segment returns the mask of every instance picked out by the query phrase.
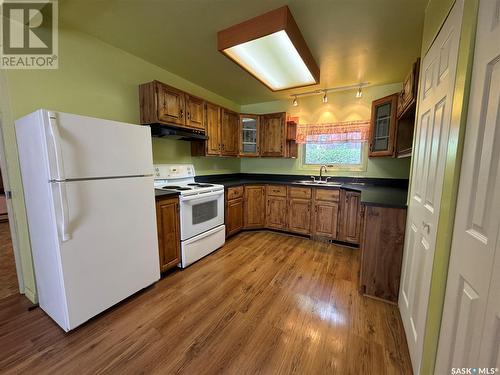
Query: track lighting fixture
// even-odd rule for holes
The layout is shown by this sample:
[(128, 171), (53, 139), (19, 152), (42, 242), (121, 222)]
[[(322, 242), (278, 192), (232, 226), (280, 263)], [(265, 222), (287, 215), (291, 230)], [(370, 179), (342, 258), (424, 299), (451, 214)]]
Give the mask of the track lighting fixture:
[(356, 94), (356, 98), (361, 98), (362, 96), (362, 87), (360, 86), (357, 91)]
[(327, 93), (325, 89), (324, 94), (322, 99), (323, 103), (327, 103), (328, 101)]
[(292, 105), (296, 107), (297, 106), (298, 106), (297, 96), (294, 96), (294, 98), (292, 104)]

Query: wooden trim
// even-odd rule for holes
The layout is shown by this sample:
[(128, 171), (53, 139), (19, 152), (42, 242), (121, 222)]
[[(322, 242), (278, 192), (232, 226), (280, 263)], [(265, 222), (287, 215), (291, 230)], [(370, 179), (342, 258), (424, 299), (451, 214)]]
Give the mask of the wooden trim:
[[(315, 85), (319, 83), (320, 77), (320, 70), (287, 5), (283, 6), (225, 29), (218, 32), (217, 36), (218, 40), (218, 50), (248, 73), (261, 82), (273, 92), (287, 90), (295, 88)], [(258, 77), (245, 69), (224, 51), (231, 47), (269, 35), (282, 30), (286, 33), (310, 72), (316, 83), (297, 86), (276, 90), (270, 87)]]
[[(372, 102), (370, 134), (369, 157), (386, 156), (394, 156), (395, 150), (396, 123), (397, 121), (397, 102), (399, 97), (399, 93), (396, 93), (376, 100)], [(378, 151), (372, 151), (372, 146), (374, 141), (375, 119), (376, 114), (375, 109), (377, 106), (390, 101), (391, 103), (391, 114), (388, 144), (388, 150)]]

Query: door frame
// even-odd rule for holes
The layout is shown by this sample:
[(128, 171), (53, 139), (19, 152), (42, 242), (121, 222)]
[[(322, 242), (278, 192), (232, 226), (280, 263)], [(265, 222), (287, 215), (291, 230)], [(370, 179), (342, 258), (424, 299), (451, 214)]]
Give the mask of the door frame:
[(13, 207), (11, 198), (7, 198), (7, 194), (11, 194), (11, 190), (9, 176), (9, 171), (7, 166), (7, 162), (3, 132), (4, 124), (12, 119), (9, 107), (7, 103), (8, 99), (8, 93), (6, 87), (6, 78), (4, 72), (0, 72), (0, 95), (3, 99), (4, 103), (0, 108), (0, 168), (2, 171), (2, 177), (5, 194), (7, 199), (6, 200), (8, 219), (15, 262), (17, 279), (20, 293), (25, 294), (24, 276), (21, 259), (15, 213)]

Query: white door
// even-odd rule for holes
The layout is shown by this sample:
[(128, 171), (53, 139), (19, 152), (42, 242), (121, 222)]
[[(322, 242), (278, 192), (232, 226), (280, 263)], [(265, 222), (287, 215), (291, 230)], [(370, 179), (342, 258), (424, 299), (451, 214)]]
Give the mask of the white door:
[(48, 146), (47, 150), (50, 170), (50, 178), (56, 180), (148, 175), (153, 174), (152, 150), (150, 128), (146, 126), (135, 125), (59, 112), (51, 112), (44, 110), (39, 110), (33, 114), (40, 117), (39, 121), (44, 124), (44, 131)]
[(420, 75), (419, 100), (417, 117), (414, 154), (404, 254), (403, 267), (400, 290), (399, 305), (410, 352), (414, 373), (418, 374), (420, 369), (431, 276), (433, 262), (446, 156), (451, 118), (451, 114), (463, 7), (463, 0), (457, 0), (437, 37), (422, 62)]
[(153, 181), (153, 177), (138, 177), (97, 180), (76, 181), (57, 183), (52, 183), (55, 197), (57, 223), (64, 219), (60, 216), (63, 210), (58, 206), (59, 184), (65, 184), (67, 208), (67, 230), (69, 239), (63, 243), (59, 228), (60, 252), (70, 330), (123, 299), (158, 280), (160, 276), (159, 266)]
[(455, 223), (443, 316), (440, 334), (436, 372), (438, 374), (450, 373), (452, 368), (470, 367), (475, 368), (500, 368), (500, 242), (499, 238), (500, 220), (500, 27), (500, 0), (481, 0), (479, 10), (478, 23), (465, 142)]

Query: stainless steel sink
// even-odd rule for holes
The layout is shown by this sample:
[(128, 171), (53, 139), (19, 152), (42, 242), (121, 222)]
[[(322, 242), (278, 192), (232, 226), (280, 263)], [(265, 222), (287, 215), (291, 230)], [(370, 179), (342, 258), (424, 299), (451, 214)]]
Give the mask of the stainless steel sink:
[(302, 180), (304, 181), (299, 181), (296, 183), (301, 184), (307, 185), (322, 186), (341, 186), (342, 184), (338, 182), (334, 182), (318, 181), (306, 180)]

